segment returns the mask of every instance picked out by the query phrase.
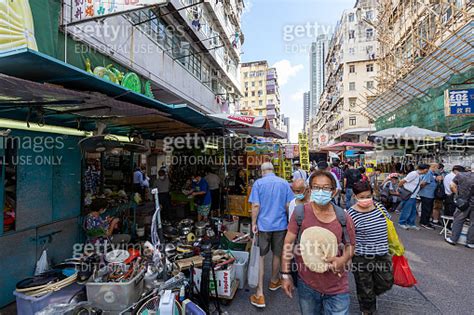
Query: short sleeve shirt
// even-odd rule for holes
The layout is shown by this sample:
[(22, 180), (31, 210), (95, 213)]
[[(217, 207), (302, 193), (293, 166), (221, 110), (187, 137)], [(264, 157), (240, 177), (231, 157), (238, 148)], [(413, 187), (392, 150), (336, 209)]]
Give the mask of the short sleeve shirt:
[(207, 181), (203, 178), (201, 178), (201, 180), (197, 183), (193, 183), (193, 186), (192, 186), (195, 192), (200, 192), (205, 191), (206, 193), (204, 196), (203, 202), (202, 205), (207, 205), (211, 204), (211, 195)]
[(404, 179), (406, 182), (403, 187), (413, 193), (410, 198), (416, 198), (420, 188), (421, 179), (419, 174), (418, 171), (411, 171)]
[(434, 176), (433, 172), (431, 170), (426, 174), (421, 177), (421, 182), (425, 182), (427, 184), (422, 188), (421, 188), (419, 193), (420, 197), (430, 198), (434, 198), (435, 196), (435, 192), (437, 187), (437, 183)]
[(252, 190), (249, 199), (250, 203), (259, 205), (259, 212), (257, 220), (257, 224), (259, 231), (265, 232), (282, 231), (287, 229), (288, 221), (286, 207), (294, 198), (294, 194), (291, 190), (288, 182), (272, 173), (270, 173), (257, 180), (252, 187)]
[[(348, 273), (344, 272), (340, 277), (331, 271), (327, 271), (323, 273), (318, 273), (311, 271), (305, 267), (302, 257), (298, 254), (298, 250), (296, 250), (295, 259), (298, 266), (298, 272), (300, 277), (304, 283), (320, 293), (329, 295), (347, 293), (349, 292), (349, 286)], [(329, 223), (321, 222), (314, 214), (311, 203), (306, 203), (304, 209), (304, 218), (301, 225), (301, 234), (305, 229), (316, 226), (324, 228), (335, 234), (339, 245), (343, 240), (343, 232), (342, 227), (337, 218)], [(356, 241), (354, 224), (352, 219), (348, 213), (346, 213), (346, 224), (351, 246), (355, 246)], [(288, 231), (298, 236), (298, 225), (294, 214), (293, 213), (288, 226)]]

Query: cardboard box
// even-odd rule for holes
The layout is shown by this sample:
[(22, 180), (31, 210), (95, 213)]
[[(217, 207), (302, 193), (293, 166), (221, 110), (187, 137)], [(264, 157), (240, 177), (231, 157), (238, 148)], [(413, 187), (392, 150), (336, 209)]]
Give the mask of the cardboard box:
[(233, 215), (242, 216), (249, 216), (250, 214), (249, 209), (251, 209), (250, 205), (246, 196), (236, 195), (229, 195), (228, 198), (228, 210), (229, 214)]
[[(209, 285), (210, 295), (215, 295), (215, 291), (214, 286), (217, 285), (217, 292), (219, 296), (224, 297), (231, 297), (232, 293), (232, 289), (234, 286), (236, 279), (235, 266), (231, 265), (227, 270), (221, 270), (215, 271), (216, 281), (213, 281), (213, 275), (211, 270), (210, 274), (210, 278)], [(194, 268), (194, 273), (193, 278), (194, 282), (198, 289), (200, 288), (201, 282), (202, 269), (198, 268)]]

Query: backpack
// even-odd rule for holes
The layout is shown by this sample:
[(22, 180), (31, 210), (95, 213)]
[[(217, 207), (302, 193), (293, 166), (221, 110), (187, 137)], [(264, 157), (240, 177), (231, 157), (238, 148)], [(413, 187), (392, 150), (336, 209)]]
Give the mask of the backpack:
[(444, 185), (442, 181), (440, 182), (438, 182), (437, 185), (435, 192), (435, 198), (439, 200), (443, 200), (447, 197), (446, 196)]
[[(342, 240), (342, 244), (338, 244), (341, 245), (350, 244), (350, 239), (349, 234), (347, 228), (346, 213), (344, 209), (338, 206), (333, 203), (333, 206), (335, 210), (336, 216), (339, 222), (342, 227), (343, 235)], [(301, 236), (301, 226), (304, 219), (304, 205), (298, 204), (295, 208), (294, 212), (296, 221), (298, 226), (298, 231), (296, 244), (299, 244)]]

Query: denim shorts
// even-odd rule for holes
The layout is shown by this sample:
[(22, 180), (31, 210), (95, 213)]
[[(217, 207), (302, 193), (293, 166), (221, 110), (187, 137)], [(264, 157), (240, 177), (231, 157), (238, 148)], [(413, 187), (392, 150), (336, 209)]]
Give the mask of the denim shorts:
[(304, 281), (299, 278), (297, 289), (298, 290), (299, 302), (302, 315), (345, 315), (349, 314), (350, 300), (350, 294), (346, 293), (331, 295), (322, 294), (308, 286)]

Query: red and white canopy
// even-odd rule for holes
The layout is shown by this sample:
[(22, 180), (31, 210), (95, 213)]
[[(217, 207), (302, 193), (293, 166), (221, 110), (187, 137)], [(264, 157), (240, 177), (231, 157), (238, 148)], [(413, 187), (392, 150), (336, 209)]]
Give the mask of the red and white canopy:
[(276, 129), (270, 123), (266, 117), (260, 116), (252, 116), (232, 114), (226, 114), (210, 114), (209, 117), (223, 126), (224, 128), (229, 129), (237, 133), (248, 134), (248, 135), (265, 137), (278, 138), (282, 139), (286, 138), (286, 133)]

